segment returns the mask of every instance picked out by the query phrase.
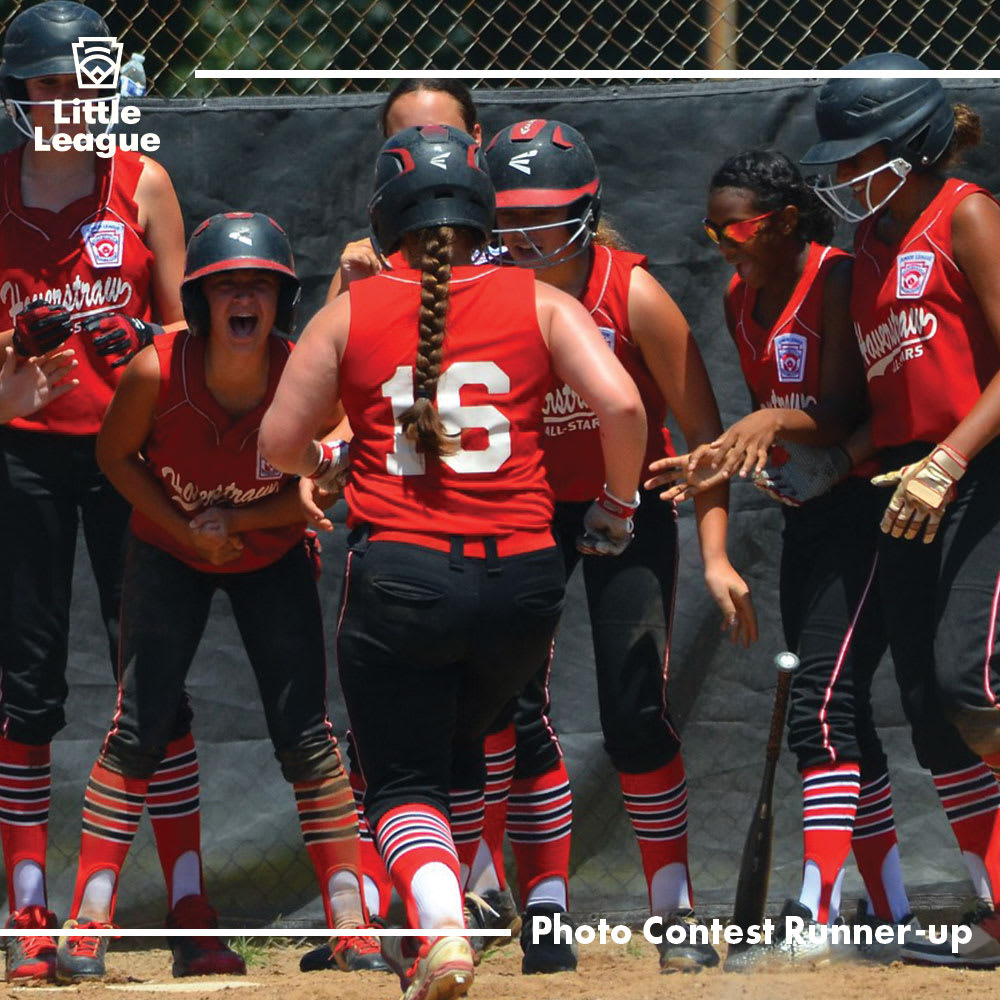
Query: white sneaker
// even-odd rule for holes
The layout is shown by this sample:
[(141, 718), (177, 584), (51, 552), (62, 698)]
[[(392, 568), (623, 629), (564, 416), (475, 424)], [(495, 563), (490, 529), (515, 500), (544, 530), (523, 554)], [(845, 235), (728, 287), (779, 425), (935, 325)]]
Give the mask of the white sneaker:
[(1000, 914), (986, 902), (978, 899), (972, 909), (963, 915), (959, 924), (965, 926), (972, 935), (968, 943), (954, 945), (951, 936), (942, 943), (932, 943), (926, 939), (925, 932), (921, 930), (915, 933), (914, 938), (900, 949), (902, 959), (908, 963), (968, 967), (991, 968), (1000, 965)]
[[(795, 900), (787, 899), (776, 922), (775, 940), (770, 944), (757, 944), (738, 951), (729, 950), (723, 969), (728, 972), (738, 972), (781, 969), (791, 966), (804, 967), (808, 966), (819, 967), (841, 958), (842, 949), (833, 947), (826, 927), (814, 920), (809, 909)], [(803, 922), (802, 934), (785, 937), (785, 921), (787, 917), (801, 918)]]
[(465, 937), (449, 936), (427, 942), (422, 946), (408, 976), (409, 984), (402, 1000), (451, 1000), (466, 996), (474, 978), (474, 956), (469, 942)]
[[(901, 960), (903, 947), (914, 941), (919, 941), (923, 933), (919, 919), (913, 914), (906, 915), (898, 924), (884, 920), (868, 912), (867, 900), (859, 900), (856, 913), (851, 923), (858, 957), (867, 962), (887, 965)], [(885, 942), (876, 940), (874, 932), (881, 927), (890, 927), (894, 929), (894, 935), (891, 941)], [(871, 942), (864, 940), (864, 935), (855, 930), (859, 925), (870, 927), (873, 933)]]

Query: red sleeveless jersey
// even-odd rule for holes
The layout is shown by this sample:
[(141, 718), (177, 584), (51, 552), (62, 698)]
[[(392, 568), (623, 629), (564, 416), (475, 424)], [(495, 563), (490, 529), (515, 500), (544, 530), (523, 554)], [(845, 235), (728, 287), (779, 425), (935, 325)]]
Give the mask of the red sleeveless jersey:
[[(600, 329), (606, 341), (637, 386), (645, 408), (647, 421), (647, 444), (644, 468), (653, 460), (673, 453), (668, 432), (665, 427), (666, 404), (631, 335), (628, 314), (628, 294), (633, 268), (647, 266), (646, 256), (595, 245), (589, 278), (581, 300)], [(543, 414), (545, 430), (544, 445), (546, 470), (558, 501), (590, 501), (599, 495), (604, 483), (604, 470), (597, 415), (568, 385), (562, 384), (550, 389), (546, 397)]]
[(438, 460), (427, 457), (399, 432), (397, 418), (413, 403), (413, 377), (418, 339), (420, 272), (402, 269), (350, 284), (351, 329), (340, 367), (341, 397), (355, 435), (351, 443), (351, 476), (346, 492), (351, 524), (371, 524), (373, 537), (400, 540), (446, 551), (453, 535), (470, 539), (466, 555), (484, 554), (476, 539), (495, 536), (501, 556), (553, 545), (549, 529), (553, 511), (551, 491), (545, 479), (540, 442), (542, 401), (551, 382), (551, 359), (537, 322), (533, 273), (487, 266), (454, 267), (436, 403), (448, 432), (460, 434), (461, 451)]
[[(56, 213), (23, 205), (21, 194), (22, 147), (0, 156), (0, 329), (9, 329), (26, 304), (39, 297), (68, 309), (76, 321), (115, 311), (149, 321), (153, 256), (144, 241), (144, 232), (139, 226), (134, 195), (143, 167), (139, 153), (116, 151), (111, 158), (96, 158), (95, 190)], [(110, 367), (114, 359), (97, 356), (90, 334), (72, 334), (65, 346), (74, 348), (79, 363), (73, 374), (81, 381), (77, 387), (34, 414), (11, 421), (11, 425), (22, 429), (74, 435), (96, 434), (122, 370)]]
[[(271, 401), (291, 349), (290, 342), (276, 336), (270, 338), (270, 363), (267, 393), (259, 406), (235, 420), (214, 400), (205, 383), (205, 341), (183, 330), (157, 337), (154, 342), (160, 366), (160, 393), (152, 429), (142, 451), (147, 465), (167, 496), (189, 520), (209, 507), (242, 507), (286, 489), (296, 489), (295, 478), (280, 472), (265, 461), (257, 449), (260, 423)], [(131, 529), (135, 537), (164, 550), (199, 571), (229, 573), (252, 571), (275, 562), (304, 537), (304, 523), (246, 532), (240, 536), (245, 548), (239, 558), (220, 567), (204, 560), (136, 509), (132, 514)]]
[(955, 260), (952, 245), (952, 217), (958, 203), (975, 193), (993, 197), (980, 186), (950, 178), (897, 246), (886, 245), (874, 235), (878, 216), (866, 220), (857, 231), (852, 303), (855, 331), (865, 364), (872, 410), (872, 438), (880, 449), (916, 441), (936, 442), (944, 439), (968, 413), (1000, 366), (1000, 355), (977, 298)]

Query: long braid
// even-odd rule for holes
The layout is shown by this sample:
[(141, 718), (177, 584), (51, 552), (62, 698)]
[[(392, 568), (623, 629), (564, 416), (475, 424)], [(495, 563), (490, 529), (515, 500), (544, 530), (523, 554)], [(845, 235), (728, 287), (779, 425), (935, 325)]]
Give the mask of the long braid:
[(419, 231), (420, 242), (421, 298), (419, 317), (419, 337), (414, 376), (414, 404), (400, 416), (400, 425), (407, 438), (420, 445), (425, 453), (438, 457), (456, 452), (459, 447), (458, 437), (447, 435), (435, 402), (449, 305), (454, 230), (446, 225)]

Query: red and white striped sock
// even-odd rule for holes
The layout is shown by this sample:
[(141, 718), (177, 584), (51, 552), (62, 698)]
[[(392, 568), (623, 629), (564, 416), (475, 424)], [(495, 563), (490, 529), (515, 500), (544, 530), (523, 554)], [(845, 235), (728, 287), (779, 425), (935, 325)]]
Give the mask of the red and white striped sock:
[(469, 886), (476, 891), (494, 888), (505, 889), (507, 885), (504, 867), (503, 843), (507, 816), (508, 799), (514, 774), (516, 742), (514, 725), (510, 724), (498, 733), (489, 734), (484, 741), (486, 761), (485, 811), (482, 837), (469, 878)]
[(464, 891), (466, 887), (482, 835), (484, 819), (484, 794), (482, 790), (452, 789), (450, 795), (451, 830), (460, 865), (460, 880)]
[(652, 771), (639, 774), (619, 773), (624, 802), (638, 842), (647, 884), (651, 913), (661, 915), (692, 906), (692, 894), (688, 864), (688, 836), (687, 832), (688, 802), (685, 768), (679, 751), (669, 763)]
[(201, 858), (200, 827), (200, 782), (199, 763), (193, 735), (189, 733), (169, 743), (159, 768), (149, 780), (146, 802), (166, 883), (171, 908), (187, 895), (204, 894)]
[[(80, 857), (70, 916), (75, 919), (79, 916), (86, 897), (86, 916), (98, 918), (105, 913), (109, 921), (113, 918), (120, 872), (137, 830), (145, 799), (149, 779), (126, 777), (105, 767), (98, 761), (92, 769), (85, 793)], [(111, 873), (110, 883), (103, 883), (101, 873)]]
[(1000, 807), (1000, 790), (993, 772), (984, 761), (950, 773), (933, 773), (934, 783), (978, 895), (996, 904), (1000, 895), (1000, 823), (997, 818)]
[(561, 757), (555, 766), (541, 775), (513, 780), (508, 803), (507, 832), (517, 862), (519, 895), (525, 908), (530, 903), (533, 889), (544, 881), (551, 888), (554, 880), (563, 882), (564, 893), (568, 893), (568, 876), (572, 823), (572, 795), (565, 767)]
[(361, 898), (361, 862), (357, 826), (357, 817), (352, 790), (343, 771), (340, 767), (335, 774), (317, 780), (293, 783), (293, 787), (301, 832), (316, 873), (329, 927), (359, 927), (367, 922)]
[(396, 889), (405, 907), (410, 926), (414, 928), (464, 927), (463, 898), (460, 886), (459, 861), (451, 835), (448, 818), (431, 806), (421, 803), (407, 803), (387, 811), (377, 824), (376, 841)]
[(7, 882), (10, 913), (30, 905), (46, 905), (45, 874), (48, 822), (51, 791), (50, 745), (33, 746), (0, 737), (0, 831)]
[(872, 780), (861, 784), (851, 844), (858, 868), (866, 887), (871, 913), (883, 920), (898, 923), (911, 913), (902, 873), (893, 809), (891, 784), (887, 772)]
[(860, 789), (860, 769), (857, 762), (808, 768), (803, 773), (803, 880), (799, 902), (808, 907), (817, 921), (823, 924), (832, 922), (838, 915), (844, 864), (849, 854)]
[(360, 844), (360, 858), (364, 899), (368, 913), (384, 918), (388, 912), (391, 900), (392, 882), (375, 842), (364, 812), (364, 796), (366, 785), (364, 778), (358, 770), (352, 768), (349, 777), (355, 804)]

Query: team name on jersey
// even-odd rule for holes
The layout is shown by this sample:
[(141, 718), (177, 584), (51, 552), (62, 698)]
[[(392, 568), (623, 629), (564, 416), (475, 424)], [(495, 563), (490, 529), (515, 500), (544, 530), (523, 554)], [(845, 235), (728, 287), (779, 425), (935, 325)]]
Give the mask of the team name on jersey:
[(868, 333), (864, 333), (859, 323), (854, 324), (856, 337), (867, 369), (867, 380), (871, 381), (884, 374), (887, 370), (898, 371), (902, 364), (923, 355), (922, 344), (936, 336), (938, 321), (934, 313), (922, 306), (913, 306), (899, 311), (890, 311), (888, 318)]
[[(63, 307), (73, 314), (78, 315), (90, 312), (120, 311), (132, 300), (134, 290), (131, 282), (117, 275), (110, 275), (106, 278), (90, 282), (77, 276), (61, 288), (50, 288), (28, 298), (42, 297), (51, 305)], [(15, 282), (9, 280), (0, 285), (0, 304), (7, 306), (12, 326), (15, 318), (24, 308), (26, 296)]]
[(559, 389), (547, 392), (542, 412), (546, 437), (558, 437), (571, 432), (592, 430), (599, 426), (597, 416), (584, 400), (569, 386), (563, 385)]
[(772, 387), (770, 398), (762, 402), (763, 408), (776, 408), (803, 409), (811, 405), (816, 405), (817, 399), (813, 395), (800, 392), (789, 392), (778, 395)]
[(252, 503), (280, 490), (280, 482), (271, 482), (264, 486), (243, 490), (234, 481), (227, 485), (218, 485), (209, 489), (202, 489), (192, 482), (184, 483), (178, 472), (171, 467), (161, 467), (160, 476), (170, 485), (174, 495), (170, 498), (186, 511), (190, 512), (211, 506), (221, 501), (225, 501), (229, 505), (235, 506)]

